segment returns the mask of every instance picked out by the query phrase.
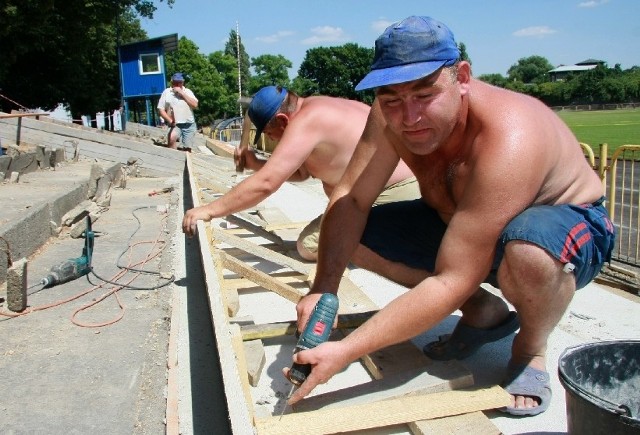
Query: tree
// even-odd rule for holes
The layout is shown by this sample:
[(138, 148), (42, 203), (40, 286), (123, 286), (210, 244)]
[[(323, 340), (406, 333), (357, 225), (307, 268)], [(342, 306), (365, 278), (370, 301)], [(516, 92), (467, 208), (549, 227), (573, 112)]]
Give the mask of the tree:
[(472, 63), (466, 49), (466, 45), (462, 42), (461, 42), (457, 44), (460, 52), (460, 60), (469, 62), (470, 65)]
[[(69, 105), (75, 118), (84, 113), (91, 113), (102, 108), (113, 108), (119, 105), (119, 79), (116, 48), (118, 40), (123, 43), (146, 38), (146, 34), (141, 28), (137, 16), (152, 17), (156, 8), (152, 0), (67, 0), (61, 3), (48, 0), (4, 0), (0, 12), (0, 41), (0, 85), (3, 94), (25, 107), (50, 109), (61, 103)], [(0, 109), (7, 111), (19, 108), (13, 103), (0, 98)], [(170, 7), (175, 0), (165, 0)]]
[[(298, 76), (302, 79), (310, 80), (317, 84), (317, 93), (332, 96), (370, 102), (374, 99), (372, 91), (364, 92), (356, 92), (354, 88), (369, 71), (374, 52), (372, 48), (365, 48), (353, 43), (348, 43), (342, 46), (334, 47), (318, 47), (307, 50), (305, 57), (299, 69)], [(310, 83), (298, 80), (298, 84), (307, 84)]]
[(207, 57), (200, 53), (197, 44), (183, 36), (180, 38), (177, 50), (166, 55), (167, 83), (174, 72), (181, 72), (187, 75), (186, 86), (193, 91), (199, 102), (198, 107), (195, 112), (197, 125), (202, 126), (208, 125), (216, 119), (226, 115), (226, 105), (229, 93), (225, 85), (223, 77)]
[(485, 74), (478, 76), (478, 79), (485, 82), (493, 85), (499, 87), (503, 88), (506, 87), (507, 82), (507, 78), (506, 78), (500, 74), (496, 73), (494, 74)]
[(290, 87), (289, 81), (288, 68), (292, 68), (292, 62), (281, 55), (274, 55), (266, 54), (250, 59), (255, 73), (251, 78), (249, 90), (249, 94), (252, 95), (264, 86), (274, 85), (278, 85), (286, 87)]
[(554, 68), (547, 59), (541, 56), (535, 55), (528, 57), (519, 59), (517, 63), (511, 66), (507, 72), (510, 81), (519, 81), (523, 83), (541, 83), (546, 81), (546, 75), (550, 70)]
[(231, 56), (238, 61), (240, 58), (240, 71), (242, 94), (244, 96), (248, 95), (248, 88), (251, 75), (250, 72), (250, 57), (246, 52), (243, 44), (242, 43), (242, 38), (238, 36), (237, 32), (234, 30), (230, 30), (229, 38), (225, 45), (224, 53)]
[(237, 61), (232, 55), (226, 54), (222, 51), (217, 51), (208, 55), (208, 59), (211, 64), (221, 76), (223, 81), (223, 94), (217, 104), (217, 118), (225, 118), (239, 114), (240, 112), (238, 101), (238, 76)]

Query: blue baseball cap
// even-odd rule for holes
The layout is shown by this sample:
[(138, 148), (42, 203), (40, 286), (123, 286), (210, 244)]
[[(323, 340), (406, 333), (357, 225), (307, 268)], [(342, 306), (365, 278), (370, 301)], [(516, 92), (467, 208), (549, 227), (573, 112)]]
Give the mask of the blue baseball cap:
[(285, 88), (278, 86), (267, 86), (259, 90), (253, 97), (247, 111), (249, 117), (257, 129), (254, 144), (258, 141), (261, 134), (268, 123), (275, 115), (281, 106), (288, 93)]
[(184, 77), (182, 73), (178, 72), (174, 74), (173, 75), (171, 78), (172, 81), (180, 81), (184, 82)]
[(446, 25), (429, 17), (412, 16), (388, 27), (376, 41), (374, 59), (370, 71), (354, 89), (357, 91), (416, 80), (428, 76), (444, 66), (452, 65), (459, 59), (460, 53), (452, 32)]

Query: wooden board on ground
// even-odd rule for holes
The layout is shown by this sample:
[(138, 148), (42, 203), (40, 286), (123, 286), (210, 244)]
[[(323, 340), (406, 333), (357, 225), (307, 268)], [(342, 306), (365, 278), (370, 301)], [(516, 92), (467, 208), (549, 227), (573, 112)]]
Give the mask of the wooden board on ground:
[(467, 390), (458, 390), (392, 399), (366, 404), (285, 415), (281, 417), (255, 418), (258, 434), (326, 434), (367, 429), (447, 416), (498, 408), (509, 405), (510, 396), (499, 385), (485, 389)]

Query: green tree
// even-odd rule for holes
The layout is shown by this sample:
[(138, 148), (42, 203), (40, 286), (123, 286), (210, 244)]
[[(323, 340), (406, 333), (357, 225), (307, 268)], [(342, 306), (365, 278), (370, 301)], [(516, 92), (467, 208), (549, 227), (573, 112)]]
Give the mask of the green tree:
[(240, 72), (242, 93), (243, 97), (248, 95), (248, 88), (251, 76), (250, 71), (250, 58), (246, 51), (242, 42), (242, 38), (238, 36), (237, 32), (234, 30), (230, 30), (229, 38), (225, 45), (224, 53), (233, 57), (236, 61), (240, 60)]
[(181, 72), (187, 75), (185, 85), (194, 92), (199, 101), (198, 107), (195, 112), (196, 122), (199, 126), (206, 126), (216, 119), (226, 115), (220, 102), (226, 103), (228, 96), (223, 77), (205, 55), (201, 54), (197, 45), (192, 41), (183, 36), (179, 39), (178, 50), (166, 54), (167, 82), (171, 81), (170, 76), (175, 72)]
[[(117, 107), (120, 93), (116, 48), (118, 41), (124, 43), (146, 38), (146, 34), (141, 28), (137, 16), (152, 17), (156, 8), (151, 0), (67, 0), (63, 2), (55, 2), (51, 0), (3, 0), (0, 6), (0, 60), (0, 86), (3, 94), (25, 107), (50, 109), (61, 103), (69, 105), (75, 117), (102, 109)], [(0, 99), (0, 109), (8, 111), (19, 107), (4, 99)], [(175, 0), (165, 0), (170, 7)]]
[(466, 45), (462, 42), (461, 42), (457, 44), (460, 52), (460, 60), (469, 62), (470, 64), (472, 63), (466, 49)]
[(541, 83), (547, 80), (547, 72), (554, 68), (547, 59), (541, 56), (535, 55), (528, 57), (519, 59), (517, 63), (511, 66), (507, 72), (508, 78), (512, 81), (519, 81), (523, 83)]
[(275, 55), (265, 54), (251, 59), (251, 61), (255, 74), (251, 79), (249, 89), (249, 94), (252, 95), (264, 86), (274, 85), (278, 85), (286, 87), (290, 87), (290, 81), (287, 69), (292, 67), (292, 62), (281, 55)]
[(499, 87), (503, 88), (506, 87), (507, 81), (509, 80), (500, 74), (496, 73), (494, 74), (485, 74), (478, 76), (478, 79), (485, 82), (493, 85)]
[(226, 54), (222, 51), (217, 51), (208, 55), (209, 61), (221, 76), (223, 81), (223, 94), (218, 102), (217, 118), (226, 118), (238, 115), (240, 112), (238, 101), (238, 76), (237, 61), (232, 55)]
[[(353, 43), (348, 43), (342, 46), (332, 47), (318, 47), (307, 50), (305, 57), (299, 69), (298, 76), (302, 79), (311, 80), (317, 84), (317, 93), (332, 96), (370, 102), (374, 99), (372, 91), (364, 92), (356, 92), (354, 88), (358, 83), (369, 71), (374, 52), (373, 48), (365, 48)], [(298, 84), (308, 84), (309, 82), (298, 80)]]

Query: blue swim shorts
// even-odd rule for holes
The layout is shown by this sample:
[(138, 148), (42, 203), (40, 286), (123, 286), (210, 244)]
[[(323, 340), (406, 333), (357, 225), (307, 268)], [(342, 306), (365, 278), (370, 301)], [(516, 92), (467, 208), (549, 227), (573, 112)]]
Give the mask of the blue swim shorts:
[[(511, 240), (522, 240), (539, 246), (565, 265), (565, 270), (574, 272), (576, 280), (576, 288), (581, 288), (588, 284), (600, 271), (604, 262), (610, 261), (615, 239), (615, 230), (603, 205), (604, 197), (592, 204), (576, 205), (569, 204), (552, 206), (544, 205), (533, 206), (525, 210), (509, 222), (502, 232), (497, 242), (492, 271), (496, 271), (502, 259), (505, 245)], [(371, 209), (368, 221), (362, 237), (361, 243), (388, 260), (402, 263), (414, 268), (433, 271), (438, 250), (447, 226), (440, 218), (437, 212), (420, 200), (412, 200), (380, 205)]]

